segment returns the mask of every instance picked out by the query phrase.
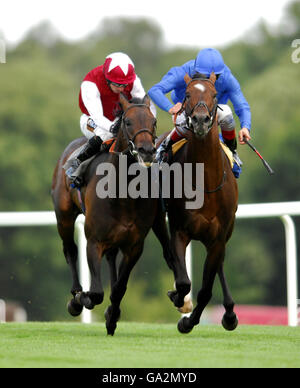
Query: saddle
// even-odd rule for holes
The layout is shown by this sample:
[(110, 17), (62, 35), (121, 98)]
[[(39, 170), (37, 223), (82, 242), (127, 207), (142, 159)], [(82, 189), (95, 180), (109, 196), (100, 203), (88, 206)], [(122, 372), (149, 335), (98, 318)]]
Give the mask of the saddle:
[[(113, 152), (114, 146), (115, 148), (116, 138), (112, 138), (102, 143), (101, 147), (97, 153), (88, 159), (82, 162), (77, 169), (74, 174), (74, 176), (78, 177), (82, 177), (90, 164), (95, 158), (97, 156), (101, 153), (109, 152)], [(85, 145), (84, 143), (83, 145), (73, 151), (69, 156), (63, 167), (65, 171), (71, 166), (72, 162), (72, 160), (76, 158), (82, 150)]]

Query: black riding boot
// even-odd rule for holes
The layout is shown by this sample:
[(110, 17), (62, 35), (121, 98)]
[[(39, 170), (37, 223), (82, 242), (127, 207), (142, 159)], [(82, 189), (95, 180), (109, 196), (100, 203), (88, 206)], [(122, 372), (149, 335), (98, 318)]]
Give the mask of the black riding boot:
[(102, 139), (98, 136), (94, 136), (94, 137), (88, 140), (88, 141), (83, 148), (76, 158), (71, 161), (71, 165), (70, 166), (66, 172), (66, 174), (68, 177), (72, 182), (74, 186), (80, 187), (82, 183), (82, 179), (75, 174), (74, 174), (81, 163), (93, 156), (98, 152), (100, 151), (100, 148), (102, 144)]
[(243, 163), (242, 162), (237, 152), (237, 142), (236, 138), (235, 138), (228, 140), (229, 139), (224, 139), (224, 142), (225, 144), (231, 151), (232, 152), (234, 161), (238, 164), (237, 165), (241, 167)]

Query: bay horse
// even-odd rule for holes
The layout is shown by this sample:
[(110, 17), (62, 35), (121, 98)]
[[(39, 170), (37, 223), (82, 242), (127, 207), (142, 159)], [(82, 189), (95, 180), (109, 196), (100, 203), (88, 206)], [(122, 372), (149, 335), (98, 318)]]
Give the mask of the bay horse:
[[(121, 174), (120, 157), (126, 155), (127, 166), (126, 175), (130, 166), (137, 161), (145, 168), (149, 167), (154, 159), (156, 150), (154, 144), (156, 125), (156, 120), (150, 110), (150, 99), (147, 95), (141, 100), (130, 102), (120, 93), (120, 103), (123, 113), (120, 119), (120, 126), (113, 152), (101, 153), (94, 158), (85, 173), (84, 178), (85, 184), (81, 190), (85, 211), (85, 233), (87, 241), (87, 255), (88, 263), (91, 274), (91, 285), (89, 291), (83, 291), (79, 281), (76, 264), (77, 260), (77, 247), (74, 241), (74, 224), (78, 215), (82, 212), (82, 205), (79, 200), (77, 190), (70, 188), (70, 183), (64, 172), (63, 166), (71, 153), (86, 141), (84, 137), (74, 140), (64, 151), (55, 168), (52, 185), (52, 197), (56, 214), (58, 231), (63, 243), (63, 249), (66, 260), (70, 267), (73, 281), (71, 292), (73, 296), (68, 305), (68, 310), (71, 315), (76, 316), (80, 314), (84, 306), (90, 310), (103, 301), (104, 294), (101, 279), (101, 260), (105, 253), (110, 266), (111, 293), (110, 297), (111, 303), (105, 313), (107, 334), (113, 335), (115, 331), (120, 314), (120, 304), (126, 290), (130, 273), (142, 253), (145, 239), (151, 227), (155, 233), (158, 226), (164, 228), (164, 216), (159, 211), (159, 200), (150, 198), (132, 198), (127, 196), (121, 197), (117, 195), (113, 198), (100, 198), (97, 193), (99, 181), (106, 176), (108, 184), (113, 184), (118, 191), (119, 187), (119, 179)], [(96, 168), (106, 162), (115, 169), (116, 175), (100, 173)], [(116, 257), (118, 250), (122, 251), (123, 256), (117, 274), (116, 265)], [(133, 177), (128, 176), (128, 185)], [(114, 177), (116, 182), (110, 181)]]
[[(183, 316), (178, 323), (178, 330), (182, 333), (188, 333), (199, 323), (202, 312), (211, 298), (214, 280), (217, 272), (221, 282), (224, 298), (223, 304), (226, 310), (222, 320), (223, 327), (228, 330), (234, 330), (239, 322), (233, 310), (234, 304), (226, 283), (223, 267), (226, 244), (233, 231), (238, 198), (238, 188), (230, 164), (221, 147), (219, 140), (217, 117), (217, 104), (215, 84), (216, 77), (213, 72), (208, 79), (198, 74), (191, 78), (186, 74), (185, 79), (187, 86), (182, 108), (186, 115), (188, 129), (187, 142), (174, 156), (171, 162), (177, 162), (181, 164), (190, 163), (194, 166), (198, 163), (204, 163), (204, 200), (202, 208), (192, 209), (187, 209), (185, 205), (187, 198), (170, 198), (167, 203), (168, 209), (169, 226), (171, 235), (171, 248), (173, 252), (173, 264), (176, 290), (167, 293), (177, 308), (182, 307), (184, 303), (184, 297), (190, 292), (190, 281), (186, 272), (185, 259), (186, 246), (193, 240), (201, 241), (206, 248), (207, 254), (204, 266), (202, 287), (197, 296), (197, 304), (190, 316)], [(193, 169), (193, 186), (195, 183), (195, 173)]]

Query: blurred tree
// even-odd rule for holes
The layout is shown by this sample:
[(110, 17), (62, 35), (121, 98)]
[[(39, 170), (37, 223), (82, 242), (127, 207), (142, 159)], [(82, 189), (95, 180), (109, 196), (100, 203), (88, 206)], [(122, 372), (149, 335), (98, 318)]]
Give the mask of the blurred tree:
[(294, 34), (298, 34), (300, 30), (300, 4), (299, 0), (295, 0), (288, 4), (286, 8), (286, 12), (284, 20), (282, 24), (285, 29), (287, 26), (287, 30), (281, 29), (282, 33), (291, 35)]
[(41, 22), (40, 23), (29, 30), (24, 39), (26, 41), (34, 41), (39, 43), (44, 46), (44, 47), (49, 48), (57, 43), (57, 42), (62, 40), (61, 36), (57, 29), (47, 20)]

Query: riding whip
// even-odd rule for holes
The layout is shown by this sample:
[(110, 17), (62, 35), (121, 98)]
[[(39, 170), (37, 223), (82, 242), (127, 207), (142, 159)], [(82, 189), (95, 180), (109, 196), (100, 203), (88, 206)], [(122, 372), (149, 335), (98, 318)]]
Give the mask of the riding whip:
[(262, 162), (265, 167), (271, 176), (272, 174), (273, 176), (274, 172), (270, 166), (264, 159), (254, 146), (247, 140), (244, 137), (243, 141), (258, 155)]

